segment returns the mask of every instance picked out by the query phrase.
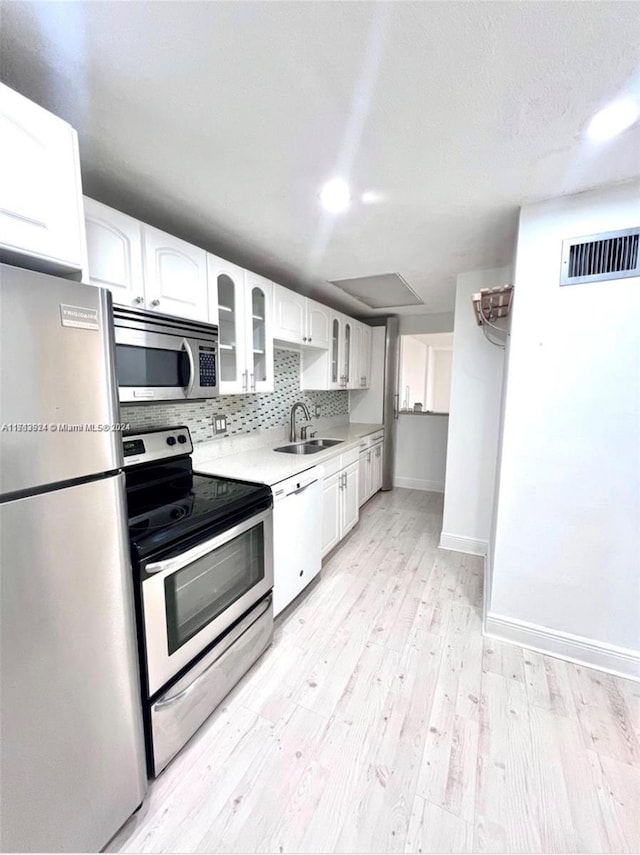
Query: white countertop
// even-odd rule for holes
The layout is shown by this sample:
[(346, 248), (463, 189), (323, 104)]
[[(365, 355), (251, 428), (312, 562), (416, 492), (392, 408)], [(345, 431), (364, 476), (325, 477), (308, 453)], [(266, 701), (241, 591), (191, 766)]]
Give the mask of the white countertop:
[(299, 455), (277, 452), (272, 449), (289, 443), (281, 440), (268, 447), (260, 447), (224, 456), (218, 456), (218, 448), (216, 440), (195, 445), (192, 457), (194, 470), (202, 473), (260, 483), (271, 486), (314, 466), (319, 465), (338, 454), (342, 453), (357, 445), (362, 437), (382, 429), (382, 424), (351, 423), (338, 427), (330, 428), (326, 432), (319, 434), (317, 438), (336, 439), (344, 440), (341, 444), (320, 452), (308, 455)]

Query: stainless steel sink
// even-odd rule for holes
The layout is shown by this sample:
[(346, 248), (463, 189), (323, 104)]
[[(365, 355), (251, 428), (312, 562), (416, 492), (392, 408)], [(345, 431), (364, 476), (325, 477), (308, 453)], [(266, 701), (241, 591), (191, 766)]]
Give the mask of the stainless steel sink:
[(274, 449), (275, 451), (285, 453), (303, 455), (317, 453), (323, 450), (322, 447), (312, 446), (306, 443), (296, 443)]
[(330, 439), (314, 439), (292, 444), (273, 449), (278, 452), (303, 455), (317, 453), (323, 450), (343, 442), (342, 440)]

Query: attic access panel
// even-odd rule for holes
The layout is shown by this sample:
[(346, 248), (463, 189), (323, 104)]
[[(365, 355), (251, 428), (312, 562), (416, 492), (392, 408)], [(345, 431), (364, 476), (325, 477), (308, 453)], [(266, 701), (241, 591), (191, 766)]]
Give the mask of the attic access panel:
[(577, 238), (563, 241), (560, 282), (561, 286), (640, 276), (640, 227)]
[(352, 278), (332, 281), (332, 283), (349, 295), (359, 300), (374, 309), (380, 309), (423, 304), (423, 300), (416, 294), (402, 277), (396, 273)]

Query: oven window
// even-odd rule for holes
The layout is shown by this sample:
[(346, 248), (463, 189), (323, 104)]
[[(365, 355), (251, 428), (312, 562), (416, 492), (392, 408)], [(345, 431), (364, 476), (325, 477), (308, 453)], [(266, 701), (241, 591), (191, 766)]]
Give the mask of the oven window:
[(116, 368), (118, 385), (124, 387), (183, 387), (189, 384), (189, 361), (186, 352), (138, 346), (116, 344)]
[(264, 578), (265, 569), (264, 554), (264, 527), (261, 523), (229, 541), (217, 549), (169, 576), (165, 581), (165, 595), (169, 654), (173, 653), (188, 640), (219, 615), (230, 605)]

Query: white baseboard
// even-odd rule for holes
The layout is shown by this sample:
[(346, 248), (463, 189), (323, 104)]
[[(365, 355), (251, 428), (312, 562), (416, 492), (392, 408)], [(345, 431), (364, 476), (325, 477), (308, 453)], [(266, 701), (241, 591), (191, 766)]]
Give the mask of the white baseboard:
[(392, 486), (424, 491), (444, 493), (444, 482), (420, 479), (399, 477), (394, 477)]
[(443, 531), (441, 534), (439, 546), (441, 548), (470, 554), (486, 556), (488, 551), (488, 542), (484, 540), (474, 539), (466, 536), (450, 534)]
[(640, 682), (640, 652), (616, 646), (522, 621), (505, 617), (489, 612), (485, 620), (485, 635), (542, 653)]

